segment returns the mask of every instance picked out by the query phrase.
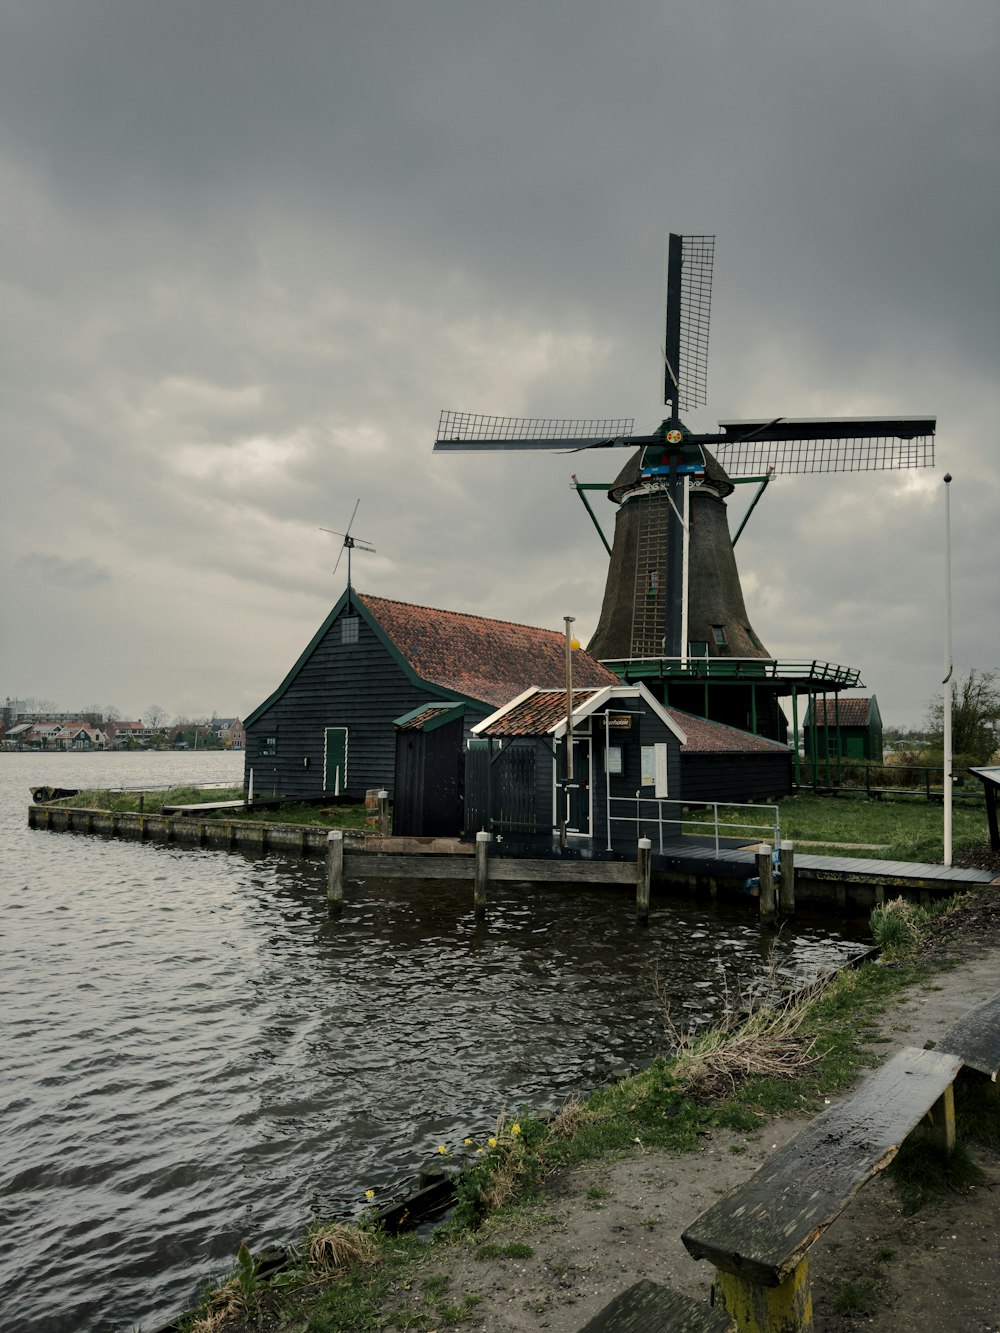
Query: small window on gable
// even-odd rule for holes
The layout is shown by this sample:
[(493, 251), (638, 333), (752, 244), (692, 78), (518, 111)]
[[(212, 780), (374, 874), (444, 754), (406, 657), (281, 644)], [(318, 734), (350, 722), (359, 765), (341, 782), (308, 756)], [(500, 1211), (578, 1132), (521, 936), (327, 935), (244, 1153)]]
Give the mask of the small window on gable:
[(344, 616), (341, 621), (341, 644), (356, 644), (359, 640), (359, 617), (355, 616)]
[(724, 626), (720, 625), (713, 625), (712, 630), (714, 642), (718, 646), (726, 646), (727, 642)]
[(276, 755), (277, 747), (277, 738), (273, 735), (262, 735), (257, 738), (257, 750), (258, 756), (272, 756)]

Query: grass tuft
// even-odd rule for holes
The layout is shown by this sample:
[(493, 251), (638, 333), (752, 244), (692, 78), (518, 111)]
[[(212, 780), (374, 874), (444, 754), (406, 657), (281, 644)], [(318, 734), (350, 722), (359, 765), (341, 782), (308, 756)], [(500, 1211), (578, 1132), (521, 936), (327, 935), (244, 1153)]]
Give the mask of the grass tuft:
[(950, 1194), (963, 1194), (986, 1178), (984, 1172), (974, 1160), (965, 1144), (959, 1140), (952, 1152), (946, 1156), (932, 1146), (917, 1139), (905, 1142), (888, 1169), (889, 1176), (894, 1180), (900, 1195), (903, 1213), (910, 1216), (929, 1203)]

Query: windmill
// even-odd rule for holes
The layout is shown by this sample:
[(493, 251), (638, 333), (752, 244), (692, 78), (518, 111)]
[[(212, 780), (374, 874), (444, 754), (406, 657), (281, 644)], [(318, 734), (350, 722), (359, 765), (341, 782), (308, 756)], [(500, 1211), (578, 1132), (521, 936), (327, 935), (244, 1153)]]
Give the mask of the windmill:
[[(774, 474), (885, 470), (933, 465), (933, 416), (725, 419), (714, 433), (694, 433), (679, 415), (706, 402), (708, 342), (715, 239), (712, 235), (669, 235), (663, 388), (667, 417), (649, 434), (636, 434), (632, 418), (550, 420), (441, 412), (435, 451), (553, 450), (574, 451), (622, 447), (635, 451), (606, 493), (619, 506), (602, 613), (588, 649), (627, 678), (652, 678), (654, 668), (662, 682), (711, 675), (712, 660), (773, 662), (747, 620), (724, 503), (736, 483), (757, 482), (754, 504)], [(858, 683), (857, 673), (833, 681), (834, 689)], [(741, 714), (719, 718), (747, 725)], [(579, 494), (593, 487), (573, 480)]]
[(320, 530), (342, 538), (342, 545), (332, 572), (335, 577), (345, 549), (347, 553), (347, 586), (348, 612), (350, 609), (350, 598), (352, 585), (351, 574), (351, 551), (356, 549), (370, 553), (376, 553), (376, 548), (365, 540), (351, 535), (351, 531), (360, 501), (360, 497), (356, 502), (346, 531), (342, 533), (321, 527)]

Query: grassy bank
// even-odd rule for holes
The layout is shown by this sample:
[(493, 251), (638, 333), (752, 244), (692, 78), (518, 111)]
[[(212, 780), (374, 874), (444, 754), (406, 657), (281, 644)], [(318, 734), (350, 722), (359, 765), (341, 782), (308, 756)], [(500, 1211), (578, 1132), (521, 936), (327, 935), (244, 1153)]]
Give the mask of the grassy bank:
[[(793, 840), (815, 853), (904, 861), (940, 862), (943, 855), (943, 816), (941, 807), (924, 802), (834, 798), (803, 794), (789, 797), (779, 803), (782, 838)], [(169, 791), (131, 792), (89, 790), (51, 804), (100, 810), (159, 812), (164, 805), (204, 803), (243, 799), (243, 788), (211, 789), (178, 786)], [(278, 807), (206, 812), (205, 818), (242, 819), (335, 828), (366, 828), (365, 805), (308, 806), (291, 801)], [(953, 810), (953, 851), (957, 863), (987, 838), (985, 805), (962, 804)], [(747, 827), (749, 836), (759, 840), (764, 807), (721, 807), (720, 818), (725, 836), (734, 836), (740, 827)], [(692, 813), (691, 820), (701, 821), (709, 816), (703, 809)], [(704, 835), (707, 827), (699, 822), (691, 831)]]
[[(243, 787), (207, 788), (191, 786), (178, 786), (167, 790), (141, 791), (125, 791), (97, 789), (81, 791), (77, 795), (50, 802), (53, 807), (123, 812), (161, 813), (164, 806), (201, 804), (208, 805), (226, 801), (243, 800)], [(348, 805), (313, 806), (289, 802), (277, 807), (254, 807), (241, 809), (207, 810), (199, 818), (226, 820), (250, 820), (258, 822), (302, 824), (329, 828), (364, 829), (368, 813), (363, 803)]]
[[(725, 1024), (692, 1038), (677, 1033), (664, 1013), (664, 1055), (647, 1069), (548, 1115), (525, 1111), (514, 1120), (501, 1116), (492, 1132), (442, 1146), (442, 1157), (459, 1167), (457, 1207), (429, 1241), (383, 1235), (368, 1222), (317, 1229), (295, 1247), (293, 1263), (276, 1288), (259, 1282), (246, 1253), (236, 1274), (187, 1321), (191, 1333), (353, 1333), (377, 1329), (440, 1329), (475, 1322), (477, 1295), (449, 1281), (449, 1271), (470, 1258), (499, 1265), (532, 1254), (532, 1243), (552, 1218), (554, 1174), (565, 1168), (626, 1158), (655, 1151), (682, 1155), (697, 1149), (717, 1127), (749, 1134), (776, 1115), (817, 1112), (832, 1093), (851, 1084), (861, 1068), (879, 1063), (881, 1036), (878, 1019), (900, 991), (931, 974), (931, 966), (919, 956), (922, 942), (956, 907), (916, 916), (894, 942), (889, 965), (870, 964), (840, 973), (829, 985), (790, 1003), (756, 1009), (746, 1022)], [(337, 1262), (311, 1257), (323, 1235), (336, 1238), (341, 1254)], [(596, 1185), (587, 1194), (599, 1208), (602, 1191)]]
[[(779, 803), (782, 838), (809, 844), (808, 850), (813, 853), (920, 862), (940, 862), (943, 855), (943, 807), (926, 802), (878, 800), (801, 794), (786, 798)], [(964, 804), (953, 809), (953, 848), (956, 859), (981, 843), (987, 834), (985, 804)], [(763, 822), (753, 808), (720, 808), (720, 821), (748, 827)], [(728, 827), (725, 831), (732, 837), (734, 831)]]

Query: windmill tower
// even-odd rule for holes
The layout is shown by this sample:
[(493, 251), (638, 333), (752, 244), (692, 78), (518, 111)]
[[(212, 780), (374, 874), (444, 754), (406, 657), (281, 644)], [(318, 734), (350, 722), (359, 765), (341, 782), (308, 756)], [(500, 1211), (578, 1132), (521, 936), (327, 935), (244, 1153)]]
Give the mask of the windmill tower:
[[(782, 665), (770, 656), (752, 628), (746, 612), (724, 501), (738, 483), (756, 482), (759, 496), (774, 474), (882, 470), (933, 465), (934, 417), (729, 419), (714, 433), (692, 433), (679, 414), (705, 404), (714, 236), (669, 235), (663, 396), (668, 415), (651, 434), (636, 435), (632, 418), (547, 420), (483, 416), (447, 411), (441, 414), (435, 450), (585, 450), (624, 447), (635, 451), (606, 493), (619, 506), (602, 612), (588, 650), (626, 679), (657, 686), (663, 700), (748, 729), (783, 738), (784, 722), (776, 704), (778, 696), (792, 694), (794, 713), (799, 689), (813, 695), (859, 685), (858, 672), (824, 663)], [(574, 481), (578, 491), (606, 488)]]

